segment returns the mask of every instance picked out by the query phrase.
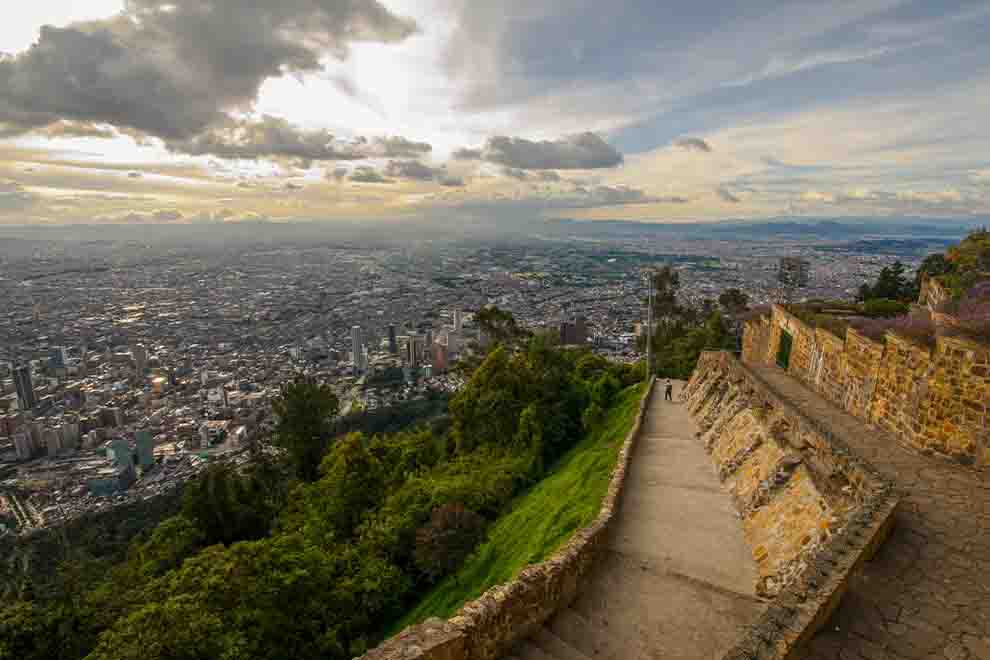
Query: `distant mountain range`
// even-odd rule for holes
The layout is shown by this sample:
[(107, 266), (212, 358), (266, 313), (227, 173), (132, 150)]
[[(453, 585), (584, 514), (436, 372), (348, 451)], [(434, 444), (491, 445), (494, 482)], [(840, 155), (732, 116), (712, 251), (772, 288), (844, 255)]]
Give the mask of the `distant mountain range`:
[(726, 221), (707, 223), (645, 223), (626, 221), (587, 221), (567, 219), (547, 220), (546, 228), (554, 233), (598, 235), (635, 234), (660, 234), (675, 233), (686, 238), (744, 238), (755, 239), (776, 237), (781, 238), (816, 238), (826, 240), (846, 240), (869, 236), (922, 237), (944, 239), (959, 239), (975, 228), (990, 224), (990, 218), (965, 222), (955, 219), (946, 220), (910, 218), (885, 220), (870, 218), (816, 219), (806, 221), (774, 218), (760, 221)]

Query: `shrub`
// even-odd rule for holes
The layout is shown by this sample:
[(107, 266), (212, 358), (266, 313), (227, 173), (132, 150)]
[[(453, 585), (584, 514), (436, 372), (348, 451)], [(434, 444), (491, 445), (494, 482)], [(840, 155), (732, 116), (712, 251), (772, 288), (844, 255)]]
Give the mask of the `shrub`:
[(883, 341), (885, 334), (889, 331), (916, 344), (927, 347), (932, 347), (935, 343), (935, 325), (930, 319), (907, 316), (902, 316), (895, 318), (859, 318), (851, 320), (851, 325), (860, 333), (876, 341)]
[(887, 299), (872, 299), (865, 302), (863, 306), (863, 314), (868, 317), (875, 318), (892, 318), (904, 315), (909, 311), (909, 305), (898, 301)]

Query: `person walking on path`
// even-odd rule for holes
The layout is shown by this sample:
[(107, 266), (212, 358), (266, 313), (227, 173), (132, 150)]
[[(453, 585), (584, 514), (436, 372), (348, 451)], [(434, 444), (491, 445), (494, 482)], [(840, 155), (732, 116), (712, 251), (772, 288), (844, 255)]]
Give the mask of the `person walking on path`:
[(672, 396), (673, 386), (671, 380), (667, 379), (665, 386), (665, 401), (672, 401)]

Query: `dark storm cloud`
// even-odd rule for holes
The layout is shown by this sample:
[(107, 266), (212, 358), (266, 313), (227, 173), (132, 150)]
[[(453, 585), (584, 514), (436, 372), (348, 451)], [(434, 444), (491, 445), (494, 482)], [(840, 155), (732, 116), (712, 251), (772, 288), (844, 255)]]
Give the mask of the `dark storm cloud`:
[(740, 198), (724, 187), (719, 187), (716, 189), (716, 193), (720, 199), (726, 202), (731, 203), (739, 203), (742, 201)]
[(674, 145), (683, 149), (707, 153), (710, 153), (712, 150), (711, 146), (703, 139), (690, 137), (678, 138), (674, 143)]
[(622, 154), (594, 133), (586, 132), (553, 141), (533, 141), (516, 137), (496, 136), (489, 139), (481, 153), (483, 160), (511, 168), (524, 170), (537, 169), (592, 169), (613, 167), (623, 162)]
[(359, 183), (391, 183), (391, 180), (386, 178), (374, 168), (367, 166), (362, 166), (355, 169), (349, 178), (351, 181)]
[(63, 119), (103, 123), (136, 130), (171, 141), (187, 141), (225, 118), (228, 111), (248, 107), (256, 98), (262, 82), (270, 78), (321, 70), (320, 57), (329, 54), (341, 60), (347, 56), (350, 43), (357, 41), (397, 42), (416, 31), (413, 21), (396, 16), (376, 0), (286, 0), (248, 3), (238, 0), (129, 0), (123, 13), (110, 19), (74, 24), (65, 28), (42, 26), (38, 41), (25, 52), (0, 60), (0, 130), (25, 132)]

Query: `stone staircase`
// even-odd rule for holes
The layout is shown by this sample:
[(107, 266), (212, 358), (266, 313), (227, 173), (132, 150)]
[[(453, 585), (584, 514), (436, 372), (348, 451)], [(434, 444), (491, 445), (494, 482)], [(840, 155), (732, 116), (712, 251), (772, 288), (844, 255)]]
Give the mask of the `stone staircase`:
[(531, 637), (515, 649), (512, 655), (506, 657), (506, 660), (619, 660), (622, 656), (622, 644), (603, 624), (594, 622), (572, 607), (563, 611)]

